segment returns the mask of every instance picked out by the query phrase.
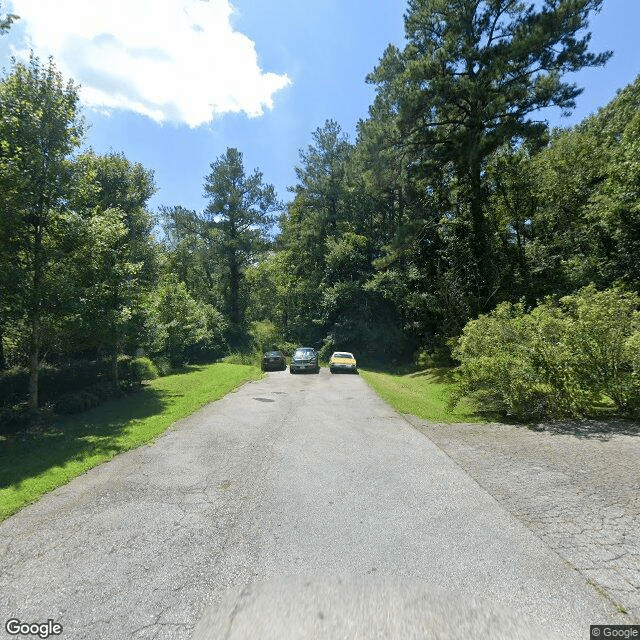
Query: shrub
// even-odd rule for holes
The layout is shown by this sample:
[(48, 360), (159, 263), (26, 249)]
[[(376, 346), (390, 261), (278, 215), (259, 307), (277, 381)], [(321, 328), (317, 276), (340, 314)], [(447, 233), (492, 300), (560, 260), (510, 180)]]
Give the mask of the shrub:
[[(55, 404), (60, 396), (69, 393), (75, 393), (88, 387), (103, 383), (109, 379), (110, 374), (109, 363), (102, 360), (79, 360), (56, 366), (49, 364), (42, 366), (39, 375), (39, 398), (42, 405), (49, 403)], [(6, 371), (0, 372), (0, 403), (6, 406), (12, 406), (27, 400), (28, 395), (29, 371), (23, 368), (16, 368)]]
[(620, 412), (635, 413), (640, 406), (640, 356), (636, 355), (640, 342), (640, 315), (637, 310), (640, 299), (637, 295), (616, 289), (599, 292), (591, 285), (572, 295), (561, 299), (559, 305), (547, 300), (527, 314), (522, 304), (502, 303), (490, 314), (468, 323), (454, 346), (453, 354), (461, 363), (458, 369), (460, 384), (458, 397), (468, 396), (484, 409), (496, 411), (524, 420), (584, 416), (604, 396), (608, 397)]
[(171, 373), (172, 369), (171, 361), (167, 357), (162, 356), (152, 359), (156, 367), (159, 376), (166, 376)]
[(319, 361), (323, 362), (327, 362), (330, 360), (331, 356), (335, 350), (335, 344), (333, 340), (332, 336), (327, 336), (324, 341), (318, 352)]
[(158, 371), (154, 363), (148, 358), (144, 357), (132, 358), (128, 363), (123, 373), (123, 379), (127, 380), (134, 383), (140, 384), (145, 380), (152, 380), (158, 378)]
[(430, 350), (422, 349), (418, 351), (414, 358), (414, 366), (417, 371), (434, 368), (445, 367), (450, 367), (452, 364), (450, 351), (447, 347), (441, 346), (437, 346)]
[(0, 407), (0, 434), (5, 435), (12, 435), (21, 432), (46, 429), (51, 426), (54, 417), (52, 405), (46, 404), (35, 413), (30, 410), (28, 403), (24, 402), (11, 406), (6, 406)]
[(292, 342), (280, 340), (276, 343), (277, 349), (283, 352), (287, 356), (291, 357), (297, 348), (302, 345)]
[(640, 329), (640, 314), (637, 310), (640, 300), (636, 294), (629, 293), (617, 288), (598, 292), (592, 284), (575, 295), (564, 297), (561, 302), (566, 309), (568, 320), (572, 328), (568, 335), (567, 346), (575, 355), (576, 362), (575, 375), (583, 386), (612, 399), (618, 409), (628, 411), (637, 406), (640, 400), (639, 390), (637, 385), (638, 363), (637, 356), (633, 352), (634, 336)]
[(260, 366), (263, 354), (261, 351), (256, 350), (248, 352), (232, 352), (223, 358), (224, 362), (232, 364)]
[(15, 368), (5, 371), (0, 371), (0, 398), (3, 405), (12, 405), (26, 399), (28, 391), (29, 374), (28, 370), (21, 368)]

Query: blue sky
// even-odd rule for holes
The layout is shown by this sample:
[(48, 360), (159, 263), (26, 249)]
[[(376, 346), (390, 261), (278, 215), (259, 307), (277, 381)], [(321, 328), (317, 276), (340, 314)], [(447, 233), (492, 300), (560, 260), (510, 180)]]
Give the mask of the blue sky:
[[(7, 70), (10, 56), (33, 48), (42, 59), (52, 54), (60, 71), (82, 85), (85, 120), (90, 124), (85, 143), (100, 153), (114, 150), (154, 171), (158, 189), (149, 206), (180, 205), (201, 211), (206, 205), (201, 186), (211, 163), (231, 146), (243, 152), (247, 174), (256, 168), (263, 172), (265, 182), (274, 184), (281, 200), (289, 199), (288, 186), (294, 185), (298, 151), (311, 143), (311, 132), (333, 117), (353, 139), (357, 120), (366, 116), (375, 92), (364, 81), (390, 42), (402, 47), (405, 0), (283, 0), (273, 3), (257, 0), (59, 0), (5, 0), (0, 4), (23, 17), (0, 41), (0, 55)], [(604, 0), (602, 12), (591, 17), (592, 51), (613, 50), (614, 55), (605, 68), (584, 71), (571, 79), (586, 88), (572, 117), (561, 119), (555, 110), (545, 115), (554, 126), (574, 124), (603, 106), (640, 73), (640, 0)]]

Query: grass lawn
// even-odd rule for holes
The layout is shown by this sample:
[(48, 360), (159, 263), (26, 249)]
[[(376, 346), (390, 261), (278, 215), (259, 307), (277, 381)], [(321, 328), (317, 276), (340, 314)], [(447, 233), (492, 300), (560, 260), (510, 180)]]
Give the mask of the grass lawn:
[(86, 471), (124, 451), (134, 448), (152, 440), (178, 420), (191, 414), (207, 403), (218, 399), (247, 381), (258, 379), (262, 376), (259, 367), (222, 363), (212, 365), (192, 366), (177, 374), (157, 379), (140, 391), (122, 399), (110, 401), (94, 409), (62, 420), (49, 432), (0, 438), (0, 521), (57, 487), (62, 485)]
[(411, 414), (423, 419), (438, 422), (487, 422), (473, 411), (469, 404), (463, 401), (453, 408), (449, 406), (448, 401), (453, 389), (452, 371), (444, 368), (435, 368), (403, 375), (396, 375), (366, 370), (360, 370), (361, 375), (383, 400), (387, 402), (397, 411), (402, 414)]

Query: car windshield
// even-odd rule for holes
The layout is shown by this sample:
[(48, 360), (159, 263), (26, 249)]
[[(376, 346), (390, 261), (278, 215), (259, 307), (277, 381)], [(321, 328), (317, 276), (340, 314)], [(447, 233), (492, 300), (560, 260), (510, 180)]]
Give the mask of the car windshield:
[(282, 356), (282, 352), (278, 351), (272, 351), (274, 352), (269, 352), (264, 355), (267, 357), (278, 357)]
[(315, 353), (312, 349), (299, 349), (295, 352), (294, 357), (297, 358), (310, 358), (314, 357)]
[(345, 352), (335, 352), (333, 355), (334, 358), (355, 359), (351, 353)]

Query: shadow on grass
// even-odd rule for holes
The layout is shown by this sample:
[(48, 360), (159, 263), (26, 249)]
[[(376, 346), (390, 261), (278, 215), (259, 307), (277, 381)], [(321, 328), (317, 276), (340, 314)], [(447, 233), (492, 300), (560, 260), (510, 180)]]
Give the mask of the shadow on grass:
[(162, 413), (171, 398), (177, 395), (147, 387), (127, 397), (106, 402), (98, 407), (77, 415), (56, 421), (51, 429), (43, 432), (18, 434), (0, 440), (0, 488), (21, 484), (23, 480), (37, 476), (51, 468), (64, 466), (69, 462), (95, 456), (111, 457), (117, 453), (132, 448), (120, 437), (125, 435), (128, 427), (134, 420), (140, 420)]
[(437, 367), (417, 370), (414, 364), (378, 364), (365, 364), (360, 367), (367, 371), (395, 376), (407, 376), (413, 378), (432, 376), (435, 382), (449, 383), (453, 381), (453, 376), (455, 371), (455, 367)]
[(431, 377), (435, 383), (444, 384), (450, 384), (455, 383), (455, 368), (432, 368), (414, 372), (408, 374), (408, 377), (414, 378)]
[(168, 375), (170, 376), (187, 374), (191, 373), (198, 372), (205, 370), (206, 366), (204, 365), (184, 365), (179, 367), (173, 368)]

